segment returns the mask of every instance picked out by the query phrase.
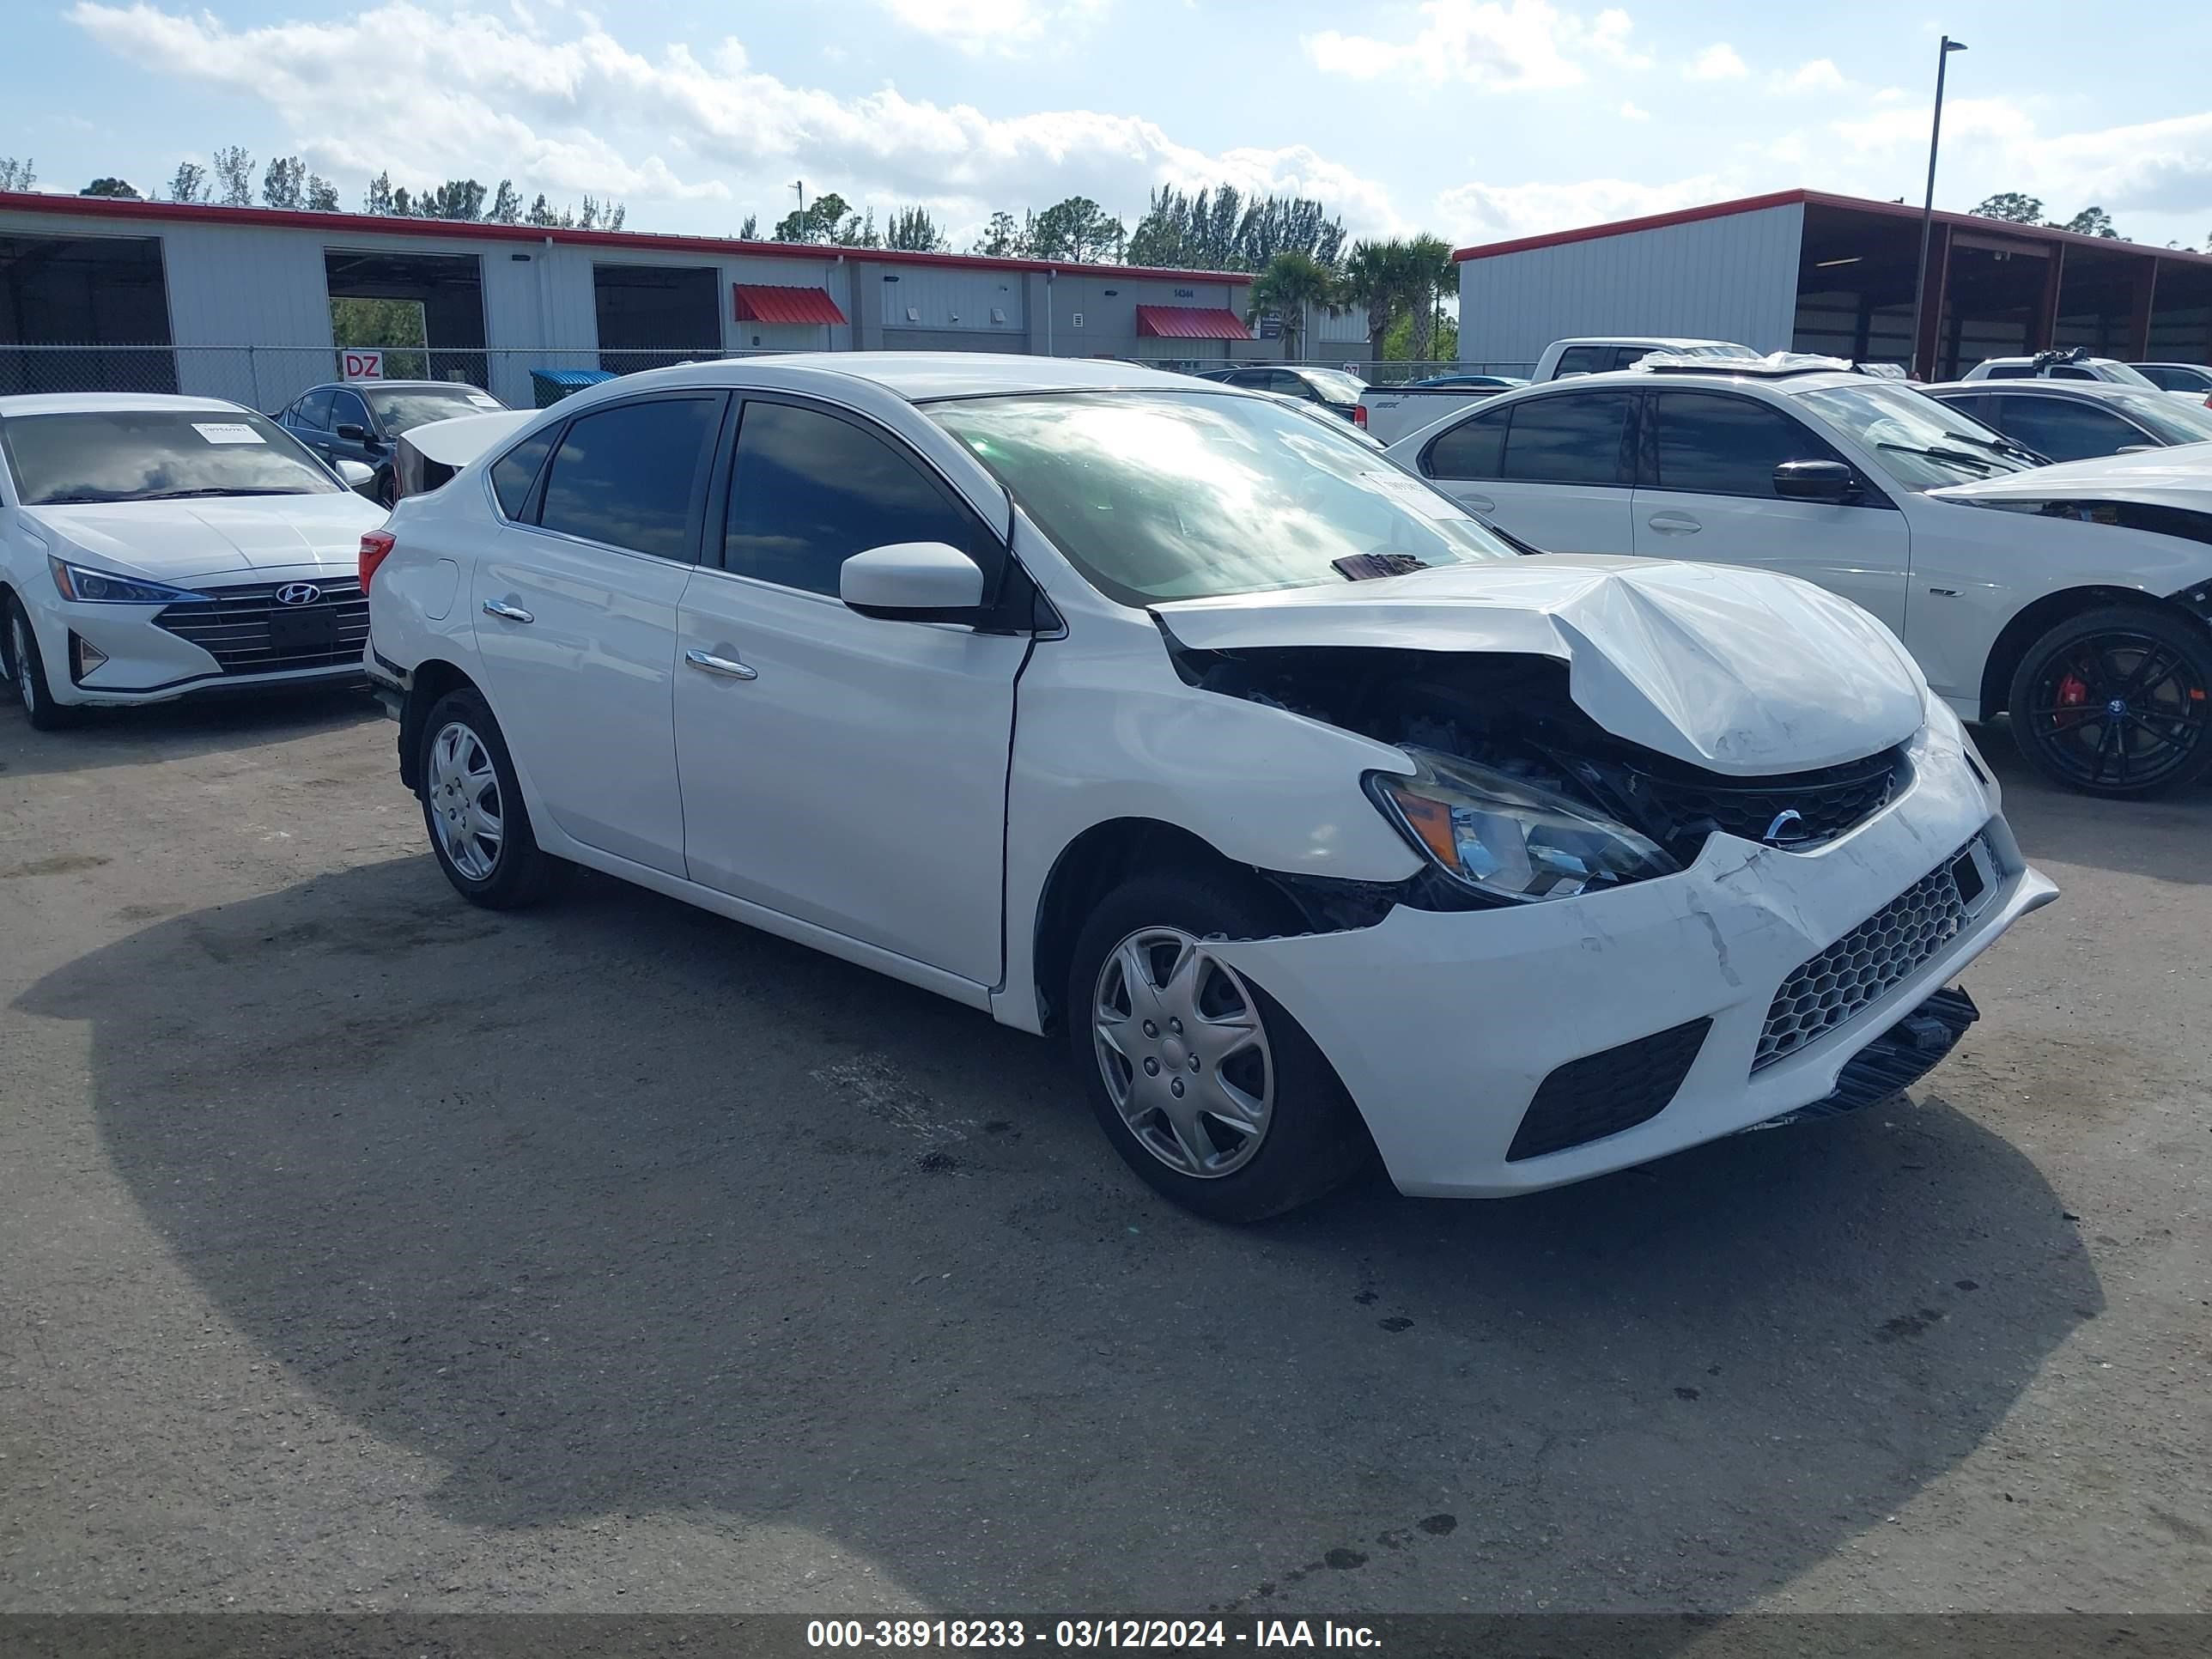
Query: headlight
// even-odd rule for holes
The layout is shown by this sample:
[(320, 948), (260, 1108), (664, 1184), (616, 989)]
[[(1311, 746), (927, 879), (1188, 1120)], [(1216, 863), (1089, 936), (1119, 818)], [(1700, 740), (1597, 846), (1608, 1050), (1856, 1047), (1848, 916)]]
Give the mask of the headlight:
[(1417, 771), (1410, 776), (1372, 772), (1367, 778), (1371, 794), (1418, 848), (1428, 854), (1446, 874), (1482, 894), (1509, 902), (1574, 896), (1679, 871), (1680, 866), (1664, 849), (1637, 831), (1547, 787), (1455, 757), (1408, 745)]
[(57, 589), (64, 599), (82, 603), (153, 604), (204, 600), (205, 595), (170, 586), (79, 567), (50, 556), (49, 564)]

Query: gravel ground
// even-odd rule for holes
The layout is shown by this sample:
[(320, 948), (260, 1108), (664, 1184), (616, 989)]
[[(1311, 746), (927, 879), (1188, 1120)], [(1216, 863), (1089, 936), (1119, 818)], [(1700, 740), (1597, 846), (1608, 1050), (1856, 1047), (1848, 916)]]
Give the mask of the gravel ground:
[(2212, 1118), (2207, 1105), (2212, 799), (2106, 806), (2043, 791), (1993, 739), (2021, 839), (2065, 890), (1966, 975), (1986, 1018), (1909, 1103), (1824, 1126), (1736, 1139), (1632, 1173), (1505, 1204), (1415, 1202), (1370, 1188), (1262, 1231), (1221, 1231), (1164, 1208), (1111, 1156), (1048, 1048), (925, 994), (615, 883), (586, 879), (555, 907), (509, 918), (469, 910), (445, 888), (393, 772), (391, 726), (356, 699), (151, 712), (46, 737), (0, 717), (0, 1610), (1026, 1610), (2212, 1609)]

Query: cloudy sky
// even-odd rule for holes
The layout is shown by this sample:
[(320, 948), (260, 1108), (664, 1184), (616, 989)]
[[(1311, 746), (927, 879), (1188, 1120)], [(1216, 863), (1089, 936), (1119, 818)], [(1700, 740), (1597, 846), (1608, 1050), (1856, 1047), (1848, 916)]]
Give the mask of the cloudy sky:
[(1936, 39), (1946, 28), (1972, 48), (1954, 60), (1939, 204), (1962, 209), (2002, 189), (2039, 195), (2059, 217), (2100, 203), (2136, 240), (2205, 246), (2212, 220), (2212, 6), (1942, 0), (1942, 10), (1887, 0), (1577, 7), (1540, 0), (1369, 0), (1335, 6), (1285, 0), (477, 0), (453, 8), (398, 0), (9, 1), (9, 96), (0, 113), (0, 155), (35, 156), (43, 188), (71, 188), (112, 173), (147, 191), (222, 143), (301, 155), (357, 206), (366, 177), (387, 167), (398, 184), (505, 176), (562, 201), (589, 192), (626, 201), (632, 228), (719, 233), (788, 210), (793, 179), (878, 208), (925, 204), (963, 239), (988, 214), (1085, 193), (1134, 222), (1152, 185), (1230, 184), (1320, 195), (1359, 234), (1425, 229), (1467, 244), (1795, 185), (1918, 200)]

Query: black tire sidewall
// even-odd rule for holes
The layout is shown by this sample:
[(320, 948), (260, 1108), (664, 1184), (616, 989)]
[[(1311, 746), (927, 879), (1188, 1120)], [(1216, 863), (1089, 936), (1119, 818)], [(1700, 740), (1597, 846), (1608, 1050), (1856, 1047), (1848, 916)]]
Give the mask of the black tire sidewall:
[[(422, 725), (418, 765), (418, 797), (434, 860), (457, 891), (472, 902), (491, 908), (515, 908), (542, 896), (550, 876), (551, 860), (538, 848), (513, 762), (499, 726), (484, 699), (471, 688), (446, 693), (431, 708)], [(483, 744), (492, 762), (499, 786), (504, 838), (491, 874), (480, 880), (467, 876), (453, 865), (439, 839), (430, 797), (431, 757), (440, 732), (456, 720), (468, 726)]]
[(1230, 1175), (1208, 1179), (1187, 1176), (1162, 1164), (1130, 1131), (1109, 1093), (1094, 1049), (1090, 1013), (1098, 971), (1107, 955), (1128, 935), (1149, 926), (1171, 926), (1202, 939), (1265, 937), (1289, 930), (1284, 906), (1254, 882), (1231, 883), (1176, 875), (1139, 875), (1122, 882), (1096, 906), (1078, 935), (1064, 1004), (1064, 1035), (1095, 1116), (1124, 1161), (1154, 1188), (1179, 1205), (1210, 1219), (1239, 1223), (1261, 1220), (1315, 1200), (1362, 1171), (1372, 1159), (1374, 1151), (1355, 1108), (1324, 1056), (1291, 1017), (1249, 975), (1242, 975), (1257, 999), (1273, 1067), (1275, 1097), (1269, 1130), (1252, 1160)]
[(2105, 607), (2067, 618), (2039, 637), (2023, 655), (2008, 689), (2008, 704), (2015, 745), (2042, 777), (2074, 792), (2106, 799), (2140, 799), (2167, 793), (2190, 786), (2212, 771), (2212, 732), (2199, 738), (2196, 754), (2179, 770), (2153, 783), (2121, 785), (2115, 781), (2091, 786), (2063, 772), (2044, 752), (2044, 742), (2033, 734), (2031, 690), (2055, 653), (2069, 643), (2106, 632), (2131, 632), (2148, 635), (2185, 654), (2200, 679), (2212, 684), (2212, 628), (2146, 606), (2122, 605)]
[[(50, 680), (36, 634), (21, 597), (10, 593), (4, 612), (5, 647), (0, 656), (4, 658), (9, 680), (7, 693), (9, 702), (24, 714), (33, 730), (52, 731), (66, 724), (74, 709), (56, 701), (52, 695)], [(28, 652), (28, 665), (33, 681), (33, 702), (26, 708), (17, 678), (15, 630), (19, 622)]]

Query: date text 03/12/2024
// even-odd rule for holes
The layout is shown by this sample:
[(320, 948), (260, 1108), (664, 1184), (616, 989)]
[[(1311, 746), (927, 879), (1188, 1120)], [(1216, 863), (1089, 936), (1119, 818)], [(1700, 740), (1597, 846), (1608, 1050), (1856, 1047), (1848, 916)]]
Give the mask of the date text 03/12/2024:
[(1304, 1619), (1248, 1620), (1133, 1619), (989, 1620), (810, 1620), (806, 1628), (807, 1646), (818, 1649), (1013, 1649), (1033, 1645), (1065, 1649), (1325, 1648), (1374, 1650), (1382, 1644), (1371, 1626)]

